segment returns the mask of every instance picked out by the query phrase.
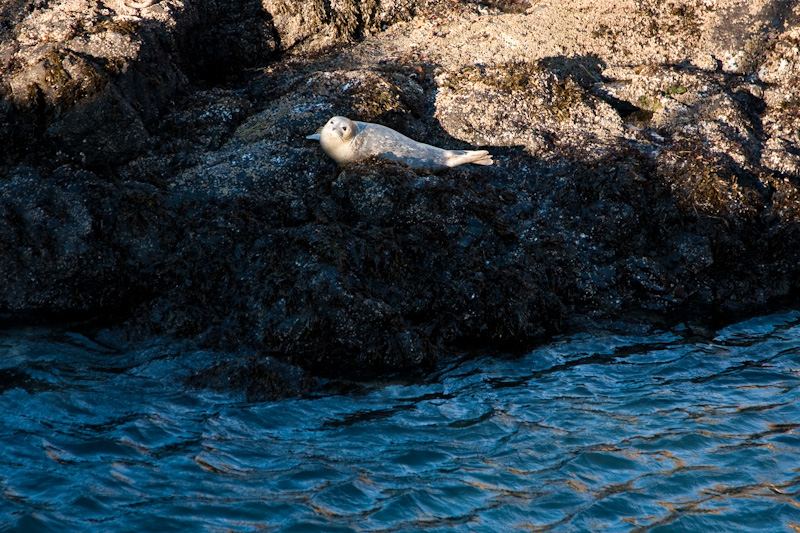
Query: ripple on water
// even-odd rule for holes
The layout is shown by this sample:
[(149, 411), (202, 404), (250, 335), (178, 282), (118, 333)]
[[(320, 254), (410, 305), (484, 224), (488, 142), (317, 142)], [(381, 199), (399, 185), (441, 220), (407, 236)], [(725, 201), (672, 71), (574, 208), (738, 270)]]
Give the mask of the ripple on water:
[(248, 404), (222, 394), (186, 389), (180, 378), (215, 355), (162, 343), (120, 354), (77, 334), (37, 330), (7, 333), (0, 343), (0, 450), (0, 529), (12, 531), (518, 531), (770, 531), (800, 529), (800, 313), (791, 311), (741, 321), (714, 332), (683, 326), (649, 335), (585, 334), (559, 338), (523, 357), (471, 359), (451, 366), (424, 383), (375, 385), (359, 395), (287, 400), (269, 404)]

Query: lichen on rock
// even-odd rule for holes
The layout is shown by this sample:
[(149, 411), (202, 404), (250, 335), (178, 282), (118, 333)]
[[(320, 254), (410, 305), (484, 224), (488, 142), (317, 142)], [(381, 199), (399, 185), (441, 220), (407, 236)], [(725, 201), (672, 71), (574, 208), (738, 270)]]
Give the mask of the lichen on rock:
[[(533, 155), (540, 155), (552, 151), (554, 145), (566, 143), (573, 147), (584, 146), (588, 150), (602, 150), (603, 141), (597, 140), (621, 135), (622, 121), (613, 108), (584, 88), (570, 76), (560, 76), (547, 66), (547, 60), (541, 60), (531, 64), (515, 62), (485, 67), (467, 67), (458, 73), (442, 73), (436, 78), (440, 88), (436, 95), (437, 117), (446, 131), (458, 138), (480, 146), (504, 146), (523, 145)], [(576, 58), (575, 63), (580, 64), (581, 60)]]

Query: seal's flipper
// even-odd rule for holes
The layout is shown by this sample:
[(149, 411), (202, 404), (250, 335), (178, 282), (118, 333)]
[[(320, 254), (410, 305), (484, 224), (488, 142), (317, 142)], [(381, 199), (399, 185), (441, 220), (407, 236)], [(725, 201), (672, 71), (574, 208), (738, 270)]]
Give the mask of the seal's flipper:
[(321, 134), (324, 128), (324, 126), (319, 128), (318, 128), (315, 133), (306, 137), (307, 139), (312, 140), (320, 141), (321, 137)]
[(453, 167), (468, 163), (483, 165), (492, 165), (493, 163), (492, 155), (488, 151), (484, 150), (473, 151), (469, 150), (465, 151), (461, 150), (457, 151), (453, 150), (446, 163), (446, 166)]

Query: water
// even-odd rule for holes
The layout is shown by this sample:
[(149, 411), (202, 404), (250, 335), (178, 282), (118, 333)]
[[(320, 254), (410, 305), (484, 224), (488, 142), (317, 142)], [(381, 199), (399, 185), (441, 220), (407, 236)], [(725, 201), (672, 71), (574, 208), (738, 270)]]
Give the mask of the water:
[(232, 395), (187, 388), (181, 382), (192, 370), (209, 362), (214, 355), (174, 345), (155, 344), (120, 354), (78, 334), (51, 330), (6, 331), (0, 339), (0, 531), (270, 531), (293, 532), (340, 531), (798, 531), (800, 523), (800, 312), (788, 310), (701, 334), (687, 326), (639, 336), (596, 333), (561, 337), (522, 358), (480, 358), (455, 363), (422, 383), (371, 384), (360, 393), (254, 404)]

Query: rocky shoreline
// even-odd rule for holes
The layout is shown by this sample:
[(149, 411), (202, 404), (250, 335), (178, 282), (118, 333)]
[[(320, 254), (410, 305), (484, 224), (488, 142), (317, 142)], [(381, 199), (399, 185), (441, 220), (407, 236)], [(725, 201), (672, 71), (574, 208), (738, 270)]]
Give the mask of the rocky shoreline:
[[(116, 331), (137, 339), (167, 335), (242, 357), (200, 373), (196, 383), (237, 383), (255, 400), (314, 390), (313, 376), (380, 375), (429, 369), (442, 357), (476, 345), (519, 349), (570, 326), (642, 312), (668, 317), (691, 308), (707, 314), (746, 313), (775, 302), (797, 302), (800, 280), (800, 7), (793, 1), (498, 1), (244, 2), (164, 0), (142, 10), (87, 0), (56, 2), (17, 0), (0, 6), (0, 158), (0, 312), (8, 318), (28, 313), (115, 313)], [(335, 114), (385, 124), (418, 140), (453, 148), (483, 147), (495, 154), (496, 165), (431, 174), (376, 160), (338, 169), (306, 136)]]

